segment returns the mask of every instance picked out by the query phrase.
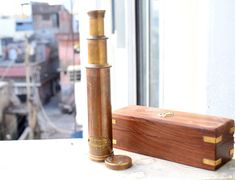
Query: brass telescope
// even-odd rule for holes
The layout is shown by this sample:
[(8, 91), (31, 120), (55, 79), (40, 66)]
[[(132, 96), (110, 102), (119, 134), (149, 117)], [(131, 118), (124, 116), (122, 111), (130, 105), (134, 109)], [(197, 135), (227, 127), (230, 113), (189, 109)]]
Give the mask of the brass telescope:
[(96, 10), (88, 12), (90, 19), (90, 35), (88, 39), (88, 64), (86, 68), (87, 82), (88, 111), (88, 132), (89, 154), (91, 160), (98, 161), (105, 161), (105, 165), (109, 168), (115, 170), (122, 170), (131, 167), (132, 161), (130, 157), (122, 155), (113, 155), (112, 132), (112, 123), (110, 83), (110, 70), (111, 66), (107, 62), (107, 49), (106, 44), (107, 38), (104, 34), (104, 18), (105, 10)]
[(108, 157), (113, 156), (112, 135), (112, 119), (111, 108), (110, 85), (110, 66), (107, 62), (107, 51), (106, 44), (107, 38), (104, 34), (104, 18), (105, 10), (96, 10), (88, 12), (89, 17), (90, 29), (89, 37), (87, 38), (88, 42), (88, 64), (86, 68), (87, 82), (88, 111), (88, 132), (89, 154), (90, 158), (95, 161), (104, 161)]

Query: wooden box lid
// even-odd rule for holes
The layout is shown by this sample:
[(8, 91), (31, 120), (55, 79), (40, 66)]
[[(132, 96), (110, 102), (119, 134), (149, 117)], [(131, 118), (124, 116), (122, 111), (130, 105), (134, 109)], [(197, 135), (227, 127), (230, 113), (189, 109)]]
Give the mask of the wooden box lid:
[(231, 119), (226, 118), (222, 117), (207, 115), (198, 114), (186, 112), (173, 111), (173, 110), (155, 108), (142, 106), (131, 105), (117, 110), (113, 112), (113, 120), (121, 118), (121, 119), (125, 119), (130, 121), (134, 121), (138, 118), (138, 121), (150, 121), (154, 123), (168, 124), (173, 125), (184, 127), (188, 127), (192, 129), (197, 129), (210, 132), (215, 133), (215, 135), (219, 134), (223, 134), (225, 132), (232, 134), (234, 133), (234, 121)]

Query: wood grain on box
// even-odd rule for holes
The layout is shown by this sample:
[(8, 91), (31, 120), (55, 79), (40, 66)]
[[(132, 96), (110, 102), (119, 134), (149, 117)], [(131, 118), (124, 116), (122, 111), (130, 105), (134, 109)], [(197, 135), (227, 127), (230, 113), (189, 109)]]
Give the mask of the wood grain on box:
[(159, 158), (206, 169), (213, 170), (217, 169), (231, 159), (233, 154), (233, 145), (234, 141), (233, 134), (231, 130), (234, 126), (234, 122), (233, 120), (220, 117), (204, 115), (161, 109), (138, 106), (129, 106), (113, 112), (113, 137), (115, 141), (114, 147)]

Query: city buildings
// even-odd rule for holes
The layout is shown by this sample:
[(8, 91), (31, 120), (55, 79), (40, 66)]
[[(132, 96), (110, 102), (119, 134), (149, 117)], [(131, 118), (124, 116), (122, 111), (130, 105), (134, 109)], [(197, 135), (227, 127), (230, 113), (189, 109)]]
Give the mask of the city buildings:
[[(27, 55), (29, 58), (29, 78), (31, 82), (30, 86), (36, 86), (38, 89), (39, 95), (43, 103), (47, 102), (52, 95), (56, 93), (56, 89), (58, 89), (59, 83), (59, 67), (64, 67), (64, 58), (60, 58), (63, 51), (67, 51), (64, 54), (70, 58), (70, 62), (66, 65), (71, 65), (75, 63), (79, 63), (79, 56), (77, 53), (74, 60), (72, 59), (73, 55), (73, 51), (70, 50), (71, 42), (66, 48), (66, 43), (59, 43), (59, 46), (65, 49), (58, 51), (58, 44), (56, 36), (62, 37), (62, 34), (68, 34), (68, 36), (72, 37), (72, 16), (63, 5), (50, 5), (47, 3), (32, 2), (26, 5), (31, 6), (31, 16), (29, 17), (22, 16), (22, 18), (17, 17), (4, 17), (0, 19), (0, 24), (5, 25), (6, 29), (0, 30), (1, 39), (0, 48), (0, 74), (1, 80), (14, 81), (15, 92), (24, 102), (26, 98), (26, 89), (27, 84), (26, 79), (26, 48), (30, 49)], [(74, 45), (78, 44), (77, 38), (78, 34), (73, 37), (77, 40)], [(27, 37), (28, 45), (25, 44), (26, 40), (26, 35)], [(61, 76), (62, 79), (67, 78)], [(32, 94), (35, 91), (31, 91)]]

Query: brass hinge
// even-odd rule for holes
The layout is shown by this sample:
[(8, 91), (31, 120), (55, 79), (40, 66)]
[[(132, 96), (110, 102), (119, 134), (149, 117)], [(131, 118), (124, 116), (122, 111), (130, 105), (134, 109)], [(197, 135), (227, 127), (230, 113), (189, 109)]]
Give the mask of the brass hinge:
[(235, 127), (231, 127), (233, 128), (230, 128), (229, 133), (232, 134), (234, 133), (235, 129)]
[(112, 124), (116, 124), (116, 120), (114, 119), (112, 119)]
[(115, 146), (117, 144), (117, 140), (115, 139), (112, 140), (112, 141)]
[(234, 151), (234, 149), (230, 149), (229, 153), (231, 157), (232, 155), (233, 157)]
[(218, 143), (222, 141), (222, 135), (218, 137), (217, 137), (203, 136), (203, 141), (207, 143), (217, 144)]
[(172, 112), (161, 112), (163, 113), (159, 113), (158, 116), (165, 118), (166, 117), (170, 117), (174, 116), (174, 113)]
[(222, 159), (221, 158), (217, 160), (203, 159), (203, 164), (215, 167), (221, 164), (222, 163)]

